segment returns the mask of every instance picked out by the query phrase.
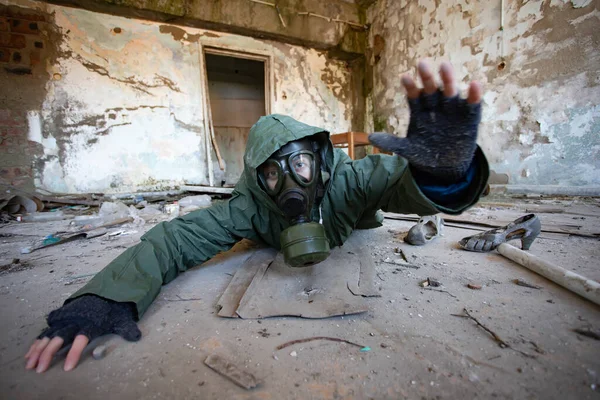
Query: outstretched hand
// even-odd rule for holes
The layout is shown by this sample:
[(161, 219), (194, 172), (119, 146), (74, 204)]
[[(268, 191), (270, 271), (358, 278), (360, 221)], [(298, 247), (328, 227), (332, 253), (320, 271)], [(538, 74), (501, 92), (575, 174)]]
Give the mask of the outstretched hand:
[(77, 365), (85, 348), (89, 342), (95, 338), (106, 334), (115, 333), (130, 341), (138, 341), (141, 337), (141, 333), (134, 319), (134, 313), (132, 305), (128, 303), (121, 303), (105, 299), (92, 295), (84, 295), (51, 312), (48, 317), (48, 328), (44, 330), (30, 348), (25, 356), (27, 360), (25, 369), (35, 369), (38, 374), (47, 370), (57, 352), (62, 348), (72, 344), (65, 361), (64, 366), (64, 371), (70, 371)]
[(467, 99), (459, 98), (452, 67), (449, 63), (441, 63), (440, 76), (443, 86), (438, 88), (432, 71), (425, 62), (419, 62), (418, 71), (424, 88), (419, 88), (413, 79), (407, 75), (402, 76), (402, 84), (406, 90), (410, 109), (410, 120), (407, 134), (405, 138), (385, 133), (372, 133), (369, 137), (370, 142), (381, 149), (395, 153), (407, 159), (412, 167), (418, 171), (436, 177), (441, 181), (450, 183), (458, 180), (465, 175), (473, 159), (476, 148), (477, 131), (481, 116), (481, 106), (482, 90), (480, 84), (474, 81), (469, 86)]

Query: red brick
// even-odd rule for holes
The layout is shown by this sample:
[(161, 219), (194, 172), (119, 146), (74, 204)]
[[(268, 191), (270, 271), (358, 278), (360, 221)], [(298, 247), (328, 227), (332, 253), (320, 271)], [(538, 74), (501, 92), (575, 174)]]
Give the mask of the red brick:
[(1, 146), (5, 148), (12, 148), (16, 146), (17, 144), (17, 139), (9, 137), (5, 137), (0, 145)]
[(0, 170), (0, 178), (3, 178), (7, 180), (12, 180), (16, 178), (26, 178), (32, 176), (32, 172), (31, 167), (25, 166), (17, 166), (15, 167), (2, 167)]
[(21, 49), (26, 47), (26, 39), (24, 35), (18, 34), (0, 33), (0, 47), (5, 47)]
[(35, 21), (31, 21), (20, 19), (10, 19), (8, 20), (10, 27), (11, 32), (27, 34), (39, 34), (39, 23)]
[(0, 62), (9, 62), (11, 57), (11, 53), (10, 49), (6, 48), (0, 48)]
[(28, 186), (32, 179), (30, 178), (21, 178), (19, 179), (15, 179), (11, 181), (11, 185), (18, 188), (21, 187)]
[(27, 154), (31, 154), (33, 152), (42, 151), (43, 145), (40, 143), (32, 141), (28, 141), (27, 150), (28, 150)]
[(29, 55), (30, 59), (30, 65), (33, 66), (40, 64), (41, 60), (41, 55), (40, 51), (38, 51), (32, 50)]
[(6, 133), (5, 136), (8, 137), (12, 137), (17, 138), (26, 137), (27, 135), (27, 129), (24, 127), (5, 127), (4, 129)]
[(0, 31), (7, 32), (9, 31), (9, 24), (7, 18), (4, 17), (0, 17)]
[(5, 127), (25, 126), (26, 124), (24, 115), (12, 113), (10, 109), (0, 110), (0, 126)]

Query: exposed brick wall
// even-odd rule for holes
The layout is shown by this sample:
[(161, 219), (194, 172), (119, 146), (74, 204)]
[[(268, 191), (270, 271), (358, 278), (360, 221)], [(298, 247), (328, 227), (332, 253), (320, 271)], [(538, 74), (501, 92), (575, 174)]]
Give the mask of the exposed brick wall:
[(39, 64), (41, 57), (41, 53), (45, 46), (45, 39), (41, 32), (46, 20), (45, 16), (33, 11), (28, 11), (24, 9), (17, 11), (13, 8), (7, 7), (0, 9), (0, 63), (4, 69), (10, 72), (20, 74), (32, 74), (32, 68)]
[(24, 113), (20, 111), (15, 112), (6, 108), (0, 111), (0, 157), (2, 161), (0, 165), (0, 179), (4, 182), (19, 187), (31, 187), (33, 178), (32, 173), (30, 143), (27, 137), (28, 132), (28, 128)]
[(0, 79), (2, 87), (2, 95), (0, 101), (0, 182), (10, 184), (21, 188), (32, 189), (34, 185), (33, 166), (34, 155), (41, 151), (39, 143), (29, 141), (28, 136), (29, 129), (27, 119), (27, 113), (41, 108), (48, 76), (44, 63), (47, 58), (48, 48), (48, 16), (41, 12), (20, 7), (0, 5)]

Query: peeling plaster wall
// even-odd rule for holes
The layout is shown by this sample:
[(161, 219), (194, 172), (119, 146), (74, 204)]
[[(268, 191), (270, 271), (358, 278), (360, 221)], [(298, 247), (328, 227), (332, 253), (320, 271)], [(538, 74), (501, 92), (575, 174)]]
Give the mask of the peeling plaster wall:
[(500, 31), (501, 17), (501, 1), (463, 0), (442, 1), (438, 0), (379, 0), (369, 11), (368, 17), (372, 24), (367, 62), (373, 67), (373, 89), (369, 96), (372, 103), (371, 119), (375, 129), (387, 129), (404, 136), (408, 122), (408, 111), (399, 77), (406, 72), (414, 73), (418, 59), (428, 59), (437, 68), (443, 59), (454, 64), (463, 92), (471, 78), (481, 81), (484, 87), (484, 109), (479, 141), (496, 173), (508, 173), (511, 184), (597, 186), (600, 181), (600, 2), (587, 0), (569, 1), (548, 0), (542, 1), (505, 0), (504, 31)]
[[(56, 60), (45, 66), (48, 76), (43, 103), (39, 109), (27, 110), (30, 141), (42, 146), (43, 151), (33, 159), (35, 183), (38, 188), (54, 192), (74, 193), (91, 192), (123, 192), (158, 189), (184, 183), (208, 185), (208, 171), (204, 125), (200, 45), (240, 50), (271, 56), (273, 65), (272, 112), (288, 114), (300, 120), (336, 132), (351, 130), (354, 97), (351, 91), (351, 70), (346, 62), (331, 59), (322, 52), (301, 47), (240, 36), (129, 19), (29, 1), (13, 0), (10, 4), (32, 9), (39, 9), (51, 15), (61, 34)], [(217, 168), (214, 152), (210, 168)]]

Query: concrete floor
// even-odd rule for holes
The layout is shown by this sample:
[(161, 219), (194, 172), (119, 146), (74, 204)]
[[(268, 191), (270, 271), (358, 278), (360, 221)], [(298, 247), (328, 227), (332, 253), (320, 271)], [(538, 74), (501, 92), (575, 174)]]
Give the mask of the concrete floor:
[[(18, 250), (33, 239), (65, 227), (65, 222), (7, 224), (0, 226), (0, 261), (21, 258), (31, 269), (0, 274), (0, 392), (5, 399), (121, 399), (138, 398), (163, 399), (380, 399), (419, 398), (600, 399), (600, 342), (574, 333), (571, 329), (590, 326), (600, 330), (600, 308), (495, 253), (472, 253), (458, 249), (456, 241), (477, 231), (446, 227), (445, 236), (419, 248), (407, 245), (400, 240), (413, 223), (387, 219), (383, 227), (369, 232), (381, 297), (367, 299), (371, 311), (360, 315), (318, 320), (275, 318), (260, 321), (217, 318), (215, 304), (237, 268), (250, 253), (243, 244), (203, 266), (189, 271), (165, 287), (140, 324), (143, 340), (131, 344), (114, 335), (97, 341), (108, 345), (108, 355), (102, 360), (91, 359), (91, 345), (80, 365), (71, 373), (62, 372), (62, 359), (42, 375), (24, 369), (24, 353), (45, 325), (44, 317), (90, 278), (72, 278), (97, 272), (126, 247), (133, 245), (151, 224), (135, 229), (139, 232), (109, 240), (105, 237), (70, 243), (22, 256)], [(600, 201), (596, 199), (579, 200), (487, 199), (461, 217), (491, 223), (511, 220), (526, 213), (526, 208), (552, 207), (561, 209), (563, 213), (539, 213), (544, 226), (563, 224), (581, 225), (580, 231), (598, 232), (600, 225)], [(558, 234), (544, 234), (533, 245), (531, 253), (600, 281), (600, 248), (598, 240)], [(225, 355), (263, 381), (253, 390), (246, 391), (203, 365), (204, 358), (213, 351)], [(353, 346), (327, 341), (313, 341), (276, 351), (274, 347), (287, 341), (314, 336), (333, 336), (370, 346), (371, 352), (361, 352)], [(514, 348), (535, 356), (531, 359), (510, 348), (501, 348), (487, 333), (466, 318), (455, 317), (464, 307)], [(420, 269), (406, 270), (380, 261), (393, 255), (398, 246)], [(429, 277), (440, 280), (448, 293), (421, 289), (419, 282)], [(540, 291), (513, 284), (516, 277), (543, 287)], [(481, 284), (482, 290), (467, 289), (467, 283)]]

